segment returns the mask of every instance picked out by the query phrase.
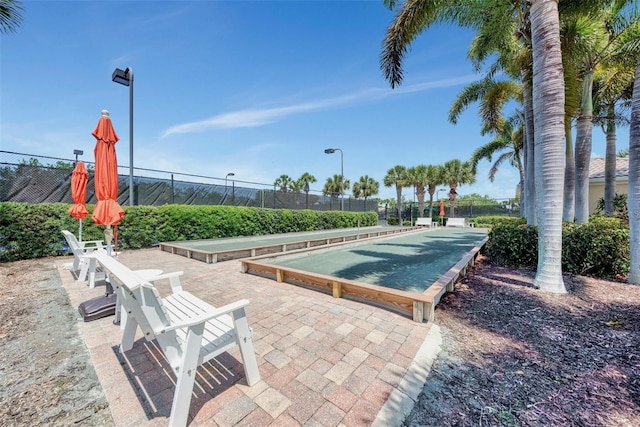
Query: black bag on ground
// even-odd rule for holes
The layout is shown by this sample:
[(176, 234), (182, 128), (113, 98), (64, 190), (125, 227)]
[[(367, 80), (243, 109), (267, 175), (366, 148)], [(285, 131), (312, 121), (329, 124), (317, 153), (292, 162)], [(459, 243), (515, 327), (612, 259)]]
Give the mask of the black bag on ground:
[(116, 299), (116, 295), (114, 294), (100, 296), (86, 301), (79, 305), (78, 309), (84, 320), (86, 322), (94, 320), (113, 315), (115, 315)]

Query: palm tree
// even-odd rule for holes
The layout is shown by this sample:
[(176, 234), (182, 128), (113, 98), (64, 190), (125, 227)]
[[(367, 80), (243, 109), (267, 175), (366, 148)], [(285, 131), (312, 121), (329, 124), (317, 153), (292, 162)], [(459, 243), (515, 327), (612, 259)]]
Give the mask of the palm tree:
[[(598, 67), (594, 75), (594, 123), (601, 125), (606, 137), (605, 168), (604, 202), (605, 214), (609, 215), (614, 212), (615, 182), (616, 168), (616, 128), (618, 124), (627, 125), (629, 120), (622, 114), (627, 108), (632, 96), (635, 63), (631, 60), (605, 63), (602, 67)], [(634, 57), (628, 56), (629, 60)]]
[(22, 7), (21, 2), (14, 0), (0, 0), (0, 33), (4, 33), (16, 31), (18, 27), (22, 24)]
[(482, 123), (481, 136), (488, 133), (497, 134), (502, 132), (505, 121), (502, 111), (506, 103), (514, 100), (521, 104), (522, 102), (522, 85), (514, 80), (509, 80), (497, 81), (490, 77), (488, 77), (480, 81), (473, 83), (463, 89), (454, 102), (449, 112), (449, 121), (454, 124), (457, 124), (459, 116), (472, 102), (480, 102), (479, 113)]
[(533, 105), (535, 152), (536, 183), (545, 191), (536, 191), (536, 216), (538, 224), (538, 266), (534, 286), (548, 292), (566, 293), (562, 275), (561, 263), (562, 255), (562, 219), (564, 160), (564, 82), (560, 41), (558, 4), (557, 0), (532, 0), (530, 13), (533, 55)]
[(308, 185), (317, 182), (317, 180), (314, 176), (307, 172), (304, 172), (296, 182), (296, 187), (299, 187), (302, 191), (306, 188), (308, 189)]
[(581, 39), (591, 41), (578, 51), (574, 58), (582, 65), (583, 79), (583, 86), (581, 108), (576, 127), (576, 206), (575, 213), (577, 223), (587, 223), (589, 214), (588, 189), (589, 167), (592, 143), (593, 111), (593, 81), (597, 66), (617, 57), (637, 57), (640, 46), (640, 15), (632, 8), (625, 7), (630, 1), (621, 1), (611, 0), (606, 7), (596, 14), (580, 14), (576, 20), (579, 27), (582, 31)]
[(344, 192), (350, 188), (350, 180), (344, 180), (343, 175), (336, 174), (332, 177), (328, 178), (323, 188), (323, 194), (328, 195), (333, 198), (344, 194)]
[(469, 162), (463, 162), (458, 159), (454, 159), (446, 162), (443, 166), (443, 179), (446, 184), (449, 185), (450, 217), (455, 217), (455, 202), (457, 194), (457, 186), (465, 184), (471, 184), (475, 182), (475, 173), (472, 166)]
[(418, 199), (419, 216), (422, 217), (424, 216), (424, 211), (426, 188), (428, 184), (428, 166), (424, 165), (418, 165), (418, 166), (407, 169), (407, 174), (408, 184), (413, 186)]
[(629, 283), (636, 284), (640, 284), (640, 59), (637, 64), (634, 81), (631, 114), (629, 145), (629, 167), (628, 190), (628, 203), (630, 234), (630, 266)]
[(293, 186), (294, 182), (291, 177), (285, 174), (283, 174), (275, 180), (274, 185), (276, 187), (278, 187), (281, 192), (287, 192), (291, 190)]
[(480, 160), (485, 159), (492, 162), (492, 156), (503, 150), (510, 150), (500, 155), (489, 171), (489, 178), (492, 183), (499, 167), (505, 160), (518, 169), (520, 176), (520, 189), (524, 188), (525, 173), (522, 158), (524, 139), (524, 130), (522, 120), (523, 111), (518, 111), (508, 119), (504, 118), (502, 111), (506, 103), (512, 99), (522, 104), (523, 86), (514, 80), (496, 81), (492, 78), (488, 77), (465, 88), (455, 101), (449, 112), (449, 121), (456, 124), (459, 116), (471, 103), (480, 101), (479, 111), (483, 126), (480, 134), (490, 133), (496, 135), (490, 142), (475, 150), (470, 161), (472, 166), (475, 171)]
[(503, 151), (492, 165), (488, 177), (492, 183), (501, 164), (507, 162), (513, 167), (518, 169), (520, 177), (520, 188), (524, 187), (524, 169), (522, 161), (522, 153), (524, 138), (524, 132), (520, 115), (513, 116), (503, 125), (502, 130), (497, 136), (486, 144), (475, 150), (470, 160), (471, 165), (475, 171), (480, 160), (485, 159), (491, 162), (494, 155)]
[(378, 194), (379, 190), (379, 184), (376, 180), (366, 175), (361, 176), (358, 182), (354, 183), (353, 188), (353, 196), (356, 198), (364, 197), (364, 211), (366, 211), (366, 204), (367, 198), (372, 196)]
[(317, 182), (317, 180), (314, 176), (307, 172), (304, 172), (295, 182), (295, 187), (299, 193), (301, 190), (305, 192), (305, 208), (308, 209), (309, 203), (309, 190), (310, 192), (309, 184)]
[(405, 167), (400, 165), (396, 165), (388, 170), (387, 173), (383, 179), (383, 183), (386, 187), (390, 187), (395, 186), (396, 190), (397, 200), (397, 210), (399, 225), (402, 226), (402, 191), (403, 187), (407, 185), (407, 171)]
[(440, 185), (444, 182), (443, 177), (443, 168), (439, 165), (428, 165), (426, 173), (427, 181), (426, 179), (427, 191), (429, 194), (429, 218), (432, 218), (433, 208), (433, 196), (435, 193), (438, 185)]

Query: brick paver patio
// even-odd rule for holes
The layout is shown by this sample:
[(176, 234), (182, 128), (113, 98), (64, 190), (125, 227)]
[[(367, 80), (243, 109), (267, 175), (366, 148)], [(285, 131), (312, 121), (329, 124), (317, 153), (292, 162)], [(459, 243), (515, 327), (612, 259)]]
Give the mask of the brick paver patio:
[[(250, 301), (247, 311), (262, 381), (252, 387), (246, 386), (238, 349), (224, 354), (199, 369), (190, 409), (190, 426), (342, 426), (399, 425), (411, 409), (414, 400), (420, 390), (439, 347), (439, 332), (436, 325), (414, 323), (411, 319), (373, 306), (332, 296), (295, 286), (241, 273), (239, 261), (208, 264), (152, 249), (125, 252), (118, 257), (121, 262), (133, 269), (158, 268), (165, 272), (185, 271), (181, 279), (184, 289), (218, 307), (245, 297)], [(120, 328), (112, 324), (113, 316), (91, 322), (78, 322), (79, 331), (87, 346), (117, 426), (166, 425), (172, 402), (175, 377), (154, 342), (148, 342), (139, 336), (132, 350), (124, 354), (119, 353)], [(98, 281), (96, 288), (90, 289), (83, 283), (75, 281), (71, 273), (61, 267), (70, 258), (61, 258), (57, 262), (64, 286), (74, 307), (86, 300), (104, 294), (104, 281)], [(158, 290), (163, 296), (170, 292), (168, 283), (158, 283)]]

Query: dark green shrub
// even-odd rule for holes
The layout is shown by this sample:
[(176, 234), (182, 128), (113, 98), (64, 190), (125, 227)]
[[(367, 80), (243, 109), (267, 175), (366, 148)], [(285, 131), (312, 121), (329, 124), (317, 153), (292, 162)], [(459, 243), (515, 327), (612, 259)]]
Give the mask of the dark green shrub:
[[(139, 248), (154, 245), (162, 241), (173, 241), (270, 234), (297, 231), (352, 227), (361, 227), (377, 225), (377, 216), (374, 212), (364, 213), (342, 212), (296, 211), (224, 206), (165, 205), (161, 207), (145, 206), (123, 206), (126, 215), (117, 227), (118, 246), (122, 248)], [(77, 235), (79, 221), (68, 214), (69, 204), (53, 203), (32, 204), (4, 202), (0, 204), (0, 262), (70, 253), (60, 230), (67, 229)], [(83, 240), (102, 240), (104, 236), (104, 226), (98, 226), (90, 219), (94, 205), (86, 205), (90, 213), (83, 222)]]
[(492, 227), (496, 225), (503, 224), (526, 224), (526, 220), (524, 218), (509, 216), (499, 216), (496, 215), (492, 216), (483, 216), (477, 217), (472, 220), (476, 225), (478, 227)]
[(484, 251), (494, 262), (500, 265), (512, 267), (520, 267), (535, 268), (537, 264), (537, 228), (523, 224), (499, 224), (492, 227), (489, 233), (489, 240), (485, 246)]
[(387, 218), (387, 225), (398, 225), (398, 219), (395, 217), (391, 217)]
[[(579, 225), (570, 223), (563, 224), (563, 238), (562, 267), (565, 272), (575, 274), (618, 279), (628, 274), (630, 263), (629, 229), (623, 220), (613, 217), (592, 216), (588, 223)], [(484, 249), (484, 253), (491, 258), (492, 262), (503, 266), (537, 268), (537, 231), (535, 227), (524, 225), (503, 225), (494, 226), (489, 233), (490, 238)]]
[(563, 248), (562, 267), (564, 271), (575, 274), (586, 275), (592, 275), (598, 277), (620, 278), (628, 275), (630, 264), (630, 254), (629, 229), (619, 219), (611, 217), (592, 217), (589, 222), (581, 225), (571, 224), (563, 224)]

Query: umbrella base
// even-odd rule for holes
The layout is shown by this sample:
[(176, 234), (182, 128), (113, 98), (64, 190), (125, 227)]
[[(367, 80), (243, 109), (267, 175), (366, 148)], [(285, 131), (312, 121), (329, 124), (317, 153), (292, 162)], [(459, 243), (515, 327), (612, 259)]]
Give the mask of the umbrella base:
[(116, 305), (116, 294), (110, 294), (108, 295), (101, 296), (85, 301), (79, 305), (78, 309), (85, 322), (96, 320), (108, 316), (115, 315)]

